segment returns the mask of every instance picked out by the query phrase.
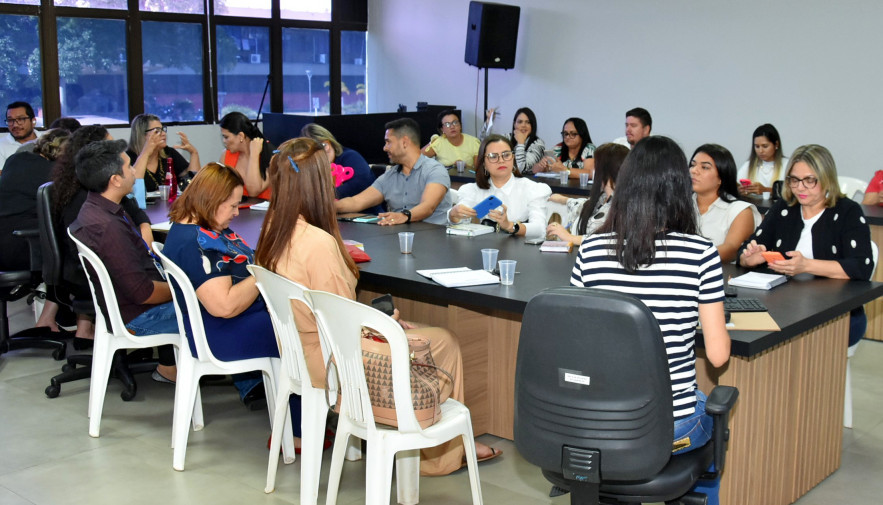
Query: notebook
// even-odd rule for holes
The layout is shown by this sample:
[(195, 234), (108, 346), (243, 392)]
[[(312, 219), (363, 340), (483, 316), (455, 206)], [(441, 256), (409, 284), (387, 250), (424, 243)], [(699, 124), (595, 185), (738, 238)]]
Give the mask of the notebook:
[(760, 273), (758, 272), (751, 272), (734, 278), (729, 281), (730, 285), (746, 288), (769, 290), (776, 286), (784, 283), (788, 280), (784, 275)]
[(463, 224), (459, 224), (448, 226), (446, 231), (448, 235), (469, 236), (478, 236), (494, 232), (494, 228), (490, 226), (472, 223), (465, 223)]
[(484, 270), (474, 270), (467, 267), (459, 267), (457, 268), (451, 268), (427, 270), (417, 270), (417, 273), (434, 281), (446, 287), (461, 287), (493, 284), (497, 284), (501, 281), (498, 277)]

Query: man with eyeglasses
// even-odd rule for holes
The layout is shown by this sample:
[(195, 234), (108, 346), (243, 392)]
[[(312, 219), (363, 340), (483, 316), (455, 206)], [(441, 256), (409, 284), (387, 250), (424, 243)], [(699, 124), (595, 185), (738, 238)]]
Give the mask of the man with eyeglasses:
[(632, 149), (637, 142), (646, 137), (650, 136), (652, 129), (652, 118), (649, 112), (645, 108), (637, 107), (626, 112), (625, 131), (625, 136), (615, 139), (613, 143), (623, 145)]
[(35, 114), (31, 105), (23, 101), (17, 101), (7, 105), (6, 118), (6, 123), (9, 133), (0, 139), (0, 169), (5, 165), (6, 159), (13, 154), (24, 144), (35, 141), (39, 136), (35, 129), (36, 123)]
[(379, 225), (399, 225), (414, 221), (424, 221), (434, 224), (445, 224), (447, 220), (447, 213), (453, 203), (449, 192), (450, 180), (447, 169), (439, 162), (422, 154), (420, 144), (420, 130), (417, 122), (409, 118), (402, 118), (386, 123), (384, 151), (388, 154), (390, 160), (395, 166), (376, 179), (372, 185), (356, 195), (335, 201), (335, 207), (338, 213), (360, 212), (366, 209), (386, 202), (388, 212), (380, 213)]

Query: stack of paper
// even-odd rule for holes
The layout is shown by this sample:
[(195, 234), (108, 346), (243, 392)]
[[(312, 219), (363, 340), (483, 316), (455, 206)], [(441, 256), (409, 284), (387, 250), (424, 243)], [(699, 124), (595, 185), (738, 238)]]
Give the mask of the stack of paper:
[(491, 284), (498, 284), (500, 281), (498, 277), (484, 270), (473, 270), (467, 267), (460, 267), (456, 268), (452, 268), (428, 270), (417, 270), (417, 273), (434, 281), (446, 287), (458, 287), (473, 286)]
[(732, 279), (729, 282), (730, 285), (746, 288), (769, 290), (776, 286), (784, 283), (788, 280), (784, 275), (772, 274), (767, 274), (755, 272), (751, 272)]
[(472, 223), (465, 223), (463, 224), (459, 224), (448, 226), (446, 231), (448, 235), (471, 236), (478, 236), (494, 232), (494, 228), (490, 226)]
[(573, 245), (570, 241), (553, 241), (547, 240), (542, 243), (540, 247), (540, 251), (545, 252), (558, 252), (571, 253)]

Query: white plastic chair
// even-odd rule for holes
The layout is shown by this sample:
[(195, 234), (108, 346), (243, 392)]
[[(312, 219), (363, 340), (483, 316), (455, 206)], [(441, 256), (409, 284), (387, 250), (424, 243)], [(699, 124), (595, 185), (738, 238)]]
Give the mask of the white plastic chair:
[[(847, 354), (846, 374), (845, 381), (844, 414), (844, 427), (849, 428), (853, 428), (853, 407), (851, 383), (851, 359), (855, 354), (860, 343), (860, 341), (855, 344), (848, 347)], [(872, 256), (875, 273), (878, 262), (878, 247), (876, 243), (871, 240)], [(873, 280), (873, 272), (871, 277)]]
[[(119, 350), (148, 348), (170, 344), (178, 347), (180, 340), (180, 334), (161, 334), (145, 336), (133, 336), (126, 328), (121, 315), (118, 302), (110, 276), (103, 262), (97, 254), (71, 234), (68, 228), (68, 234), (77, 247), (81, 263), (86, 272), (95, 308), (95, 325), (93, 354), (88, 408), (89, 426), (89, 436), (97, 438), (100, 434), (100, 423), (107, 386), (114, 354)], [(104, 299), (103, 304), (96, 290), (93, 272), (97, 278)]]
[[(341, 406), (328, 483), (327, 504), (332, 505), (336, 503), (344, 456), (348, 440), (351, 435), (367, 441), (366, 486), (366, 505), (388, 505), (390, 496), (393, 457), (396, 463), (398, 503), (409, 505), (419, 503), (419, 449), (433, 447), (459, 436), (464, 444), (474, 505), (481, 505), (482, 499), (470, 413), (464, 405), (450, 398), (441, 405), (442, 417), (437, 423), (425, 429), (420, 427), (414, 413), (411, 396), (409, 350), (407, 338), (401, 326), (390, 317), (371, 307), (327, 292), (309, 290), (304, 294), (313, 309), (321, 336), (335, 358), (342, 392)], [(394, 398), (398, 428), (375, 424), (365, 377), (361, 346), (361, 326), (373, 328), (385, 336), (391, 347)]]
[(858, 202), (861, 203), (864, 195), (864, 192), (868, 185), (868, 183), (857, 178), (845, 176), (838, 176), (838, 181), (841, 191), (846, 197)]
[[(193, 340), (196, 348), (197, 356), (193, 356), (185, 336), (182, 340), (181, 352), (178, 353), (176, 387), (172, 434), (173, 468), (178, 471), (183, 471), (189, 433), (188, 426), (196, 406), (201, 404), (199, 381), (203, 375), (222, 375), (244, 373), (258, 370), (262, 372), (271, 423), (275, 406), (276, 381), (281, 369), (281, 362), (279, 358), (256, 358), (234, 361), (222, 361), (214, 356), (207, 341), (199, 303), (195, 290), (186, 274), (162, 253), (163, 245), (155, 241), (152, 246), (160, 259), (168, 277), (170, 286), (179, 288), (185, 300), (178, 300), (177, 289), (172, 289), (179, 328), (185, 328), (181, 305), (186, 305)], [(283, 430), (282, 443), (286, 462), (294, 461), (293, 437), (290, 424), (286, 423)]]
[(290, 417), (288, 399), (291, 394), (300, 394), (302, 403), (301, 432), (301, 468), (300, 501), (301, 505), (317, 503), (326, 419), (328, 411), (323, 389), (314, 388), (311, 383), (301, 341), (296, 326), (291, 307), (291, 299), (306, 303), (303, 297), (304, 287), (290, 280), (259, 266), (249, 264), (248, 269), (257, 280), (257, 286), (265, 300), (275, 329), (282, 365), (277, 387), (269, 461), (265, 493), (274, 491), (281, 440), (280, 428)]

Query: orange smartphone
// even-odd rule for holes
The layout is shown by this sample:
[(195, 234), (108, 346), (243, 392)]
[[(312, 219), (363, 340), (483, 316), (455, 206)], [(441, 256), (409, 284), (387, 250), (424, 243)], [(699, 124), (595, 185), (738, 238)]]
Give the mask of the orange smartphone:
[(768, 263), (772, 263), (776, 261), (784, 260), (786, 259), (780, 252), (774, 251), (765, 251), (761, 254)]

